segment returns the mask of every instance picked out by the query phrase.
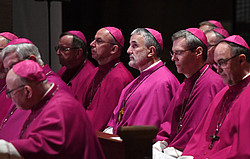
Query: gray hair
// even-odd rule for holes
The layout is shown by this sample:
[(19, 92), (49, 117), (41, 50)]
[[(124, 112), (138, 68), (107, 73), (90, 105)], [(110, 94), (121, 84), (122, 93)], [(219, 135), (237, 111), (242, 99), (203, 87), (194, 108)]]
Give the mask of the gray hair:
[(13, 52), (16, 52), (20, 60), (24, 60), (30, 57), (30, 55), (34, 55), (36, 57), (37, 63), (39, 63), (41, 66), (45, 64), (44, 63), (42, 59), (41, 60), (41, 56), (38, 49), (35, 45), (26, 43), (22, 43), (20, 44), (10, 45), (6, 47), (2, 50), (1, 58), (2, 60), (9, 54)]
[(135, 29), (133, 32), (132, 30), (131, 36), (135, 34), (139, 34), (143, 36), (145, 41), (145, 46), (147, 47), (154, 46), (156, 49), (156, 53), (157, 57), (160, 57), (161, 52), (161, 48), (160, 45), (153, 36), (150, 32), (143, 28), (139, 28)]
[(199, 47), (199, 46), (203, 48), (202, 58), (205, 62), (207, 58), (207, 46), (199, 39), (191, 33), (189, 31), (183, 30), (181, 30), (177, 32), (172, 35), (172, 41), (174, 41), (180, 38), (185, 38), (186, 40), (186, 47), (192, 49), (190, 48), (195, 48)]
[(231, 51), (233, 56), (235, 55), (244, 54), (246, 56), (246, 60), (249, 64), (250, 62), (250, 50), (240, 45), (236, 44), (232, 42), (224, 41), (220, 41), (223, 42), (224, 42), (228, 44), (229, 46), (230, 44)]

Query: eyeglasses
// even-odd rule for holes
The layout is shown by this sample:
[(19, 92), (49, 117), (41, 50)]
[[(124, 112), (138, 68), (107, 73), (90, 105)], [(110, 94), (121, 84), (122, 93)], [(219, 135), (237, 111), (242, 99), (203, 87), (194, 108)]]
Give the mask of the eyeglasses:
[(11, 98), (11, 93), (14, 91), (24, 87), (26, 85), (21, 85), (11, 90), (9, 90), (7, 89), (5, 93), (7, 94), (5, 95), (9, 98)]
[(75, 49), (80, 49), (77, 47), (73, 48), (67, 47), (62, 47), (56, 46), (55, 49), (55, 51), (59, 51), (58, 50), (63, 53), (67, 53), (65, 52)]
[(171, 49), (170, 54), (172, 56), (176, 55), (174, 56), (179, 56), (183, 54), (184, 52), (189, 51), (196, 49), (196, 47), (188, 49), (185, 50), (181, 50), (173, 51)]
[(105, 43), (111, 44), (114, 45), (118, 45), (116, 43), (108, 42), (103, 41), (101, 38), (96, 38), (98, 39), (92, 39), (92, 41), (96, 41), (94, 42), (98, 45)]
[(228, 61), (240, 55), (241, 54), (237, 54), (229, 58), (225, 59), (221, 59), (217, 62), (219, 63), (215, 63), (217, 67), (224, 68), (226, 68), (227, 64)]

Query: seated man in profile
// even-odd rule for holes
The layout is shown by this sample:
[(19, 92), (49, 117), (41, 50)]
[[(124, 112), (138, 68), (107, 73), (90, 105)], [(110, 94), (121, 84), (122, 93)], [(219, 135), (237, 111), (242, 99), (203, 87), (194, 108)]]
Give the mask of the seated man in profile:
[(6, 92), (7, 97), (11, 98), (18, 109), (31, 110), (30, 114), (23, 125), (21, 130), (19, 133), (19, 138), (10, 142), (4, 140), (0, 140), (0, 158), (8, 157), (12, 158), (29, 159), (98, 159), (104, 158), (101, 148), (94, 131), (82, 106), (71, 94), (59, 88), (59, 86), (54, 83), (47, 83), (46, 77), (41, 66), (37, 63), (31, 60), (26, 60), (16, 64), (8, 73), (6, 78), (7, 88), (8, 88)]
[(122, 126), (145, 125), (152, 125), (158, 128), (159, 127), (164, 116), (165, 112), (169, 107), (169, 103), (176, 92), (180, 84), (176, 77), (172, 74), (170, 70), (164, 65), (160, 58), (160, 56), (163, 50), (163, 40), (161, 34), (157, 31), (153, 29), (147, 28), (136, 28), (131, 34), (130, 41), (130, 45), (127, 51), (130, 57), (129, 66), (130, 66), (140, 71), (140, 75), (123, 89), (117, 106), (114, 111), (108, 124), (109, 128), (104, 131), (107, 132), (113, 128), (113, 133), (117, 134), (118, 127)]
[(249, 96), (250, 92), (250, 48), (244, 39), (238, 35), (233, 35), (226, 38), (219, 43), (215, 49), (214, 54), (214, 59), (218, 67), (218, 72), (225, 83), (229, 85), (220, 91), (213, 100), (207, 112), (184, 150), (182, 158), (193, 158), (198, 159), (202, 158), (221, 159), (246, 159), (250, 158), (250, 139), (249, 135), (250, 131), (249, 122), (250, 107), (249, 106), (250, 100)]
[(186, 78), (177, 91), (171, 101), (163, 119), (158, 133), (156, 137), (157, 142), (153, 146), (154, 159), (160, 158), (161, 156), (166, 157), (170, 156), (176, 158), (181, 155), (183, 150), (193, 134), (207, 110), (208, 107), (216, 94), (225, 86), (220, 76), (212, 70), (208, 64), (206, 64), (207, 52), (207, 47), (208, 45), (206, 36), (199, 28), (189, 28), (187, 29), (178, 31), (172, 35), (173, 44), (171, 54), (171, 60), (174, 61), (178, 72), (184, 74)]
[(62, 66), (58, 71), (57, 73), (66, 84), (67, 84), (78, 101), (82, 104), (83, 93), (86, 88), (86, 82), (90, 76), (90, 72), (92, 72), (95, 68), (93, 64), (87, 59), (88, 52), (87, 47), (87, 41), (84, 35), (81, 31), (73, 30), (62, 33), (60, 36), (59, 42), (57, 47), (55, 47), (59, 61)]

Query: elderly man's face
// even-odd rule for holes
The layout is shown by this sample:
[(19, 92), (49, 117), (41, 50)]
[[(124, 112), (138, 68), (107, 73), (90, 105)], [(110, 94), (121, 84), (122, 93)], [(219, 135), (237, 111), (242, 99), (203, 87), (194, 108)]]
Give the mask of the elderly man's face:
[(171, 59), (173, 61), (174, 61), (177, 68), (177, 72), (183, 74), (188, 78), (193, 75), (192, 74), (194, 69), (197, 69), (195, 65), (196, 54), (192, 52), (191, 48), (187, 48), (186, 43), (186, 39), (184, 38), (180, 38), (174, 41), (173, 42), (172, 50), (174, 53)]
[(73, 35), (64, 35), (64, 36), (60, 38), (58, 45), (57, 56), (58, 54), (60, 64), (63, 66), (67, 66), (65, 67), (69, 68), (76, 62), (77, 58), (76, 59), (77, 52), (79, 48), (74, 48), (72, 45), (73, 39)]
[(130, 41), (130, 45), (127, 51), (127, 52), (129, 55), (130, 60), (129, 62), (129, 66), (139, 70), (142, 71), (144, 70), (147, 65), (148, 59), (149, 61), (148, 52), (150, 51), (145, 45), (144, 36), (139, 34), (135, 34), (131, 36)]
[(21, 109), (25, 109), (25, 98), (26, 100), (24, 93), (24, 87), (23, 85), (19, 85), (18, 78), (17, 80), (18, 76), (13, 72), (12, 68), (8, 73), (6, 78), (6, 82), (7, 86), (8, 97), (10, 97), (15, 105), (17, 106), (17, 108)]
[(107, 29), (103, 28), (99, 30), (98, 30), (93, 41), (90, 44), (91, 48), (92, 58), (95, 59), (100, 65), (100, 61), (102, 61), (106, 59), (110, 56), (110, 53), (112, 49), (114, 44), (114, 40), (113, 40), (112, 36)]
[(215, 48), (214, 57), (216, 64), (219, 64), (217, 71), (219, 73), (223, 80), (223, 82), (229, 85), (233, 85), (237, 83), (240, 79), (241, 77), (239, 74), (241, 69), (240, 68), (240, 61), (239, 56), (233, 56), (232, 54), (230, 45), (224, 42), (222, 42)]

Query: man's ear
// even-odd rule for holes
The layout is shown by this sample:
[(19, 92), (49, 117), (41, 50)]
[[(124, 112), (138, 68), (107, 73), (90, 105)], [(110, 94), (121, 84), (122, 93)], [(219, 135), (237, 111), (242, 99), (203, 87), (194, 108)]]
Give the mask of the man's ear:
[(153, 46), (151, 46), (147, 49), (149, 50), (148, 55), (148, 57), (152, 57), (156, 55), (156, 48)]
[(119, 50), (119, 46), (117, 45), (113, 45), (111, 49), (111, 50), (110, 54), (114, 54), (118, 52)]
[(35, 55), (31, 55), (27, 58), (30, 60), (37, 62), (37, 59)]
[(195, 54), (198, 56), (196, 57), (202, 58), (202, 56), (204, 52), (203, 53), (203, 48), (200, 46), (195, 49)]
[(240, 54), (239, 56), (240, 60), (240, 64), (242, 64), (246, 62), (246, 56), (244, 54)]
[(81, 57), (83, 54), (83, 49), (81, 48), (80, 47), (77, 51), (77, 57)]
[(31, 98), (33, 94), (32, 89), (30, 86), (26, 85), (25, 84), (24, 88), (26, 91), (26, 96), (29, 100)]

